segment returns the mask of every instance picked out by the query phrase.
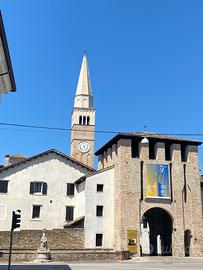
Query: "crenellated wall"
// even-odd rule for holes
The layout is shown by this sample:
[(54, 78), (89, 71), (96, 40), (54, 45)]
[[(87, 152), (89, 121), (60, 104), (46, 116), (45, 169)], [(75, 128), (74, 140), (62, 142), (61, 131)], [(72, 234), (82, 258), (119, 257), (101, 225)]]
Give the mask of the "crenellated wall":
[[(109, 149), (106, 155), (99, 155), (99, 169), (103, 169), (113, 163), (115, 167), (114, 172), (114, 209), (115, 215), (114, 220), (115, 231), (114, 235), (115, 239), (115, 250), (127, 250), (127, 230), (133, 230), (140, 231), (141, 218), (147, 210), (156, 207), (164, 209), (170, 216), (173, 222), (172, 241), (172, 250), (174, 256), (185, 256), (184, 243), (184, 231), (190, 230), (192, 236), (191, 241), (190, 252), (191, 256), (201, 256), (201, 244), (203, 243), (202, 234), (202, 224), (201, 201), (198, 159), (198, 146), (189, 144), (186, 148), (187, 161), (181, 162), (181, 148), (180, 143), (175, 143), (171, 144), (171, 160), (166, 161), (165, 154), (165, 142), (155, 142), (155, 159), (149, 159), (149, 147), (148, 143), (140, 144), (139, 158), (132, 158), (132, 143), (131, 139), (120, 139), (117, 143), (117, 154), (112, 150), (112, 159), (108, 158)], [(146, 196), (146, 177), (145, 164), (169, 164), (171, 186), (173, 196), (169, 199), (148, 199)], [(141, 161), (143, 165), (143, 194), (141, 197)], [(185, 182), (187, 195), (186, 202), (184, 195), (185, 189)], [(140, 240), (138, 236), (137, 242), (137, 246), (140, 247)]]

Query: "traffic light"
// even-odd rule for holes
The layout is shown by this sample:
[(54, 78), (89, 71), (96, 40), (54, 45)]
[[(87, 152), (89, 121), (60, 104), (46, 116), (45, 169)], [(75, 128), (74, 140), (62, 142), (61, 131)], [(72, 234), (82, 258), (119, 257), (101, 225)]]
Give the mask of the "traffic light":
[(18, 211), (13, 211), (12, 214), (12, 227), (11, 229), (13, 230), (20, 227), (21, 217), (21, 213), (20, 215), (21, 211), (22, 210), (16, 210)]

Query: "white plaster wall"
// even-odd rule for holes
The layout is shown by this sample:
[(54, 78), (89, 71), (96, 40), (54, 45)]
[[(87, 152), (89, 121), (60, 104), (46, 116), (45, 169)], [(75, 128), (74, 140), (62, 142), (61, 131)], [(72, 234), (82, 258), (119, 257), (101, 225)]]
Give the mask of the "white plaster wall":
[[(102, 248), (114, 248), (114, 238), (113, 240), (114, 232), (114, 169), (110, 169), (110, 170), (99, 173), (86, 179), (85, 198), (86, 196), (86, 206), (85, 229), (85, 248), (96, 248), (96, 233), (103, 233), (103, 244)], [(96, 217), (96, 205), (103, 205), (103, 217)], [(103, 192), (96, 192), (97, 184), (103, 184), (104, 188)]]
[(75, 218), (85, 216), (85, 207), (86, 203), (85, 198), (85, 187), (86, 181), (85, 181), (80, 184), (76, 186), (76, 191), (77, 189), (76, 196), (76, 204), (77, 204), (75, 208)]
[[(81, 209), (78, 209), (76, 189), (75, 190), (76, 195), (71, 197), (66, 195), (67, 183), (72, 183), (89, 171), (81, 166), (54, 153), (49, 153), (49, 154), (10, 169), (0, 173), (0, 179), (8, 180), (8, 194), (0, 194), (0, 205), (6, 205), (6, 215), (5, 219), (0, 218), (0, 230), (3, 231), (9, 230), (11, 225), (11, 215), (13, 210), (20, 209), (21, 211), (21, 229), (40, 229), (47, 228), (45, 229), (62, 228), (65, 223), (66, 209), (66, 205), (70, 205), (75, 207), (74, 218), (77, 218), (81, 213)], [(47, 182), (48, 186), (47, 195), (34, 195), (30, 194), (30, 182), (37, 181)], [(41, 220), (32, 220), (31, 217), (33, 204), (38, 204), (42, 205), (42, 213)], [(82, 198), (82, 192), (79, 198)]]

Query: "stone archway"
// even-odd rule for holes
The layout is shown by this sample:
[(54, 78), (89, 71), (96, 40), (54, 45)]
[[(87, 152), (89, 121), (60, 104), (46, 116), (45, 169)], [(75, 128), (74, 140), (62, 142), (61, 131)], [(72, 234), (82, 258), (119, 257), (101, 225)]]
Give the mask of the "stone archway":
[[(145, 212), (142, 218), (141, 231), (141, 241), (142, 251), (143, 255), (148, 255), (155, 256), (159, 255), (166, 256), (171, 256), (172, 254), (172, 234), (173, 222), (170, 214), (165, 210), (161, 208), (157, 207), (149, 209)], [(148, 234), (148, 240), (147, 237), (147, 232)]]

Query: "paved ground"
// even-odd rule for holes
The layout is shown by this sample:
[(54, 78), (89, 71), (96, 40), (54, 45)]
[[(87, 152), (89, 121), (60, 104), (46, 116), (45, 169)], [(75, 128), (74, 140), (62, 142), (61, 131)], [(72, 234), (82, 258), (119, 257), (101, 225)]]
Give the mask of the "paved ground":
[[(177, 262), (169, 261), (157, 262), (152, 260), (151, 263), (149, 260), (148, 262), (144, 261), (132, 261), (113, 263), (85, 263), (55, 264), (49, 264), (43, 265), (45, 264), (37, 265), (24, 264), (22, 265), (12, 265), (12, 270), (157, 270), (161, 269), (170, 270), (177, 270), (181, 269), (186, 270), (191, 270), (195, 269), (198, 270), (202, 270), (203, 268), (203, 258), (201, 259), (192, 261), (190, 260), (184, 262), (182, 261)], [(5, 265), (0, 265), (0, 270), (7, 270), (7, 266)]]

